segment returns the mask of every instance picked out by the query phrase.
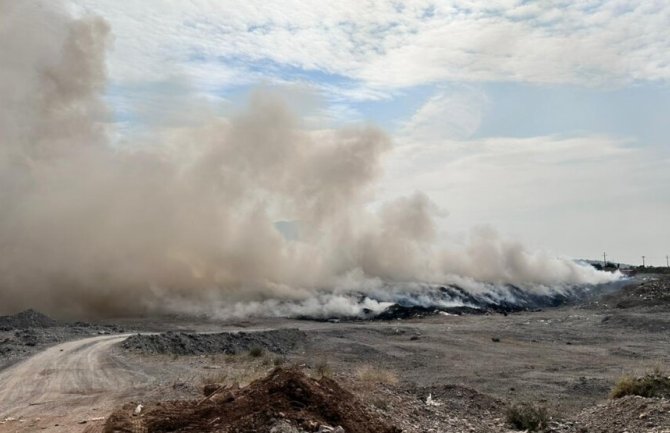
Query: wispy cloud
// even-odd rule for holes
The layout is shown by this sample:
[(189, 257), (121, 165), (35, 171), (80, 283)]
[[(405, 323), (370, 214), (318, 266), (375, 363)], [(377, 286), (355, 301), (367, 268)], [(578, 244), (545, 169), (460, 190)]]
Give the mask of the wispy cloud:
[[(668, 80), (670, 76), (670, 40), (667, 29), (670, 18), (670, 6), (664, 2), (577, 2), (529, 3), (518, 1), (387, 2), (383, 1), (364, 2), (352, 1), (329, 3), (293, 0), (280, 2), (236, 1), (215, 2), (207, 1), (149, 0), (131, 3), (108, 0), (72, 0), (83, 11), (101, 14), (112, 23), (116, 37), (116, 50), (110, 61), (112, 77), (119, 81), (163, 79), (176, 71), (192, 75), (195, 80), (228, 85), (264, 78), (282, 77), (282, 67), (335, 74), (358, 82), (368, 95), (403, 87), (448, 81), (517, 81), (539, 83), (576, 83), (599, 86), (615, 85), (640, 80)], [(260, 71), (253, 66), (259, 62), (271, 62), (279, 67)]]
[(669, 161), (652, 148), (636, 147), (633, 140), (603, 135), (556, 136), (508, 137), (462, 140), (444, 140), (427, 145), (422, 139), (412, 142), (409, 136), (405, 145), (398, 147), (389, 162), (381, 196), (418, 190), (425, 191), (440, 205), (450, 211), (449, 226), (452, 231), (463, 230), (475, 224), (493, 224), (500, 229), (532, 244), (548, 246), (569, 254), (596, 256), (603, 247), (619, 254), (629, 254), (641, 245), (660, 255), (658, 239), (670, 234), (661, 221), (670, 213), (670, 198), (666, 186), (670, 181), (666, 167)]
[(481, 91), (470, 86), (452, 86), (452, 88), (440, 90), (430, 98), (410, 118), (402, 127), (400, 133), (404, 136), (410, 135), (414, 140), (420, 140), (425, 143), (437, 140), (452, 139), (464, 139), (473, 135), (479, 128), (487, 101), (486, 95)]

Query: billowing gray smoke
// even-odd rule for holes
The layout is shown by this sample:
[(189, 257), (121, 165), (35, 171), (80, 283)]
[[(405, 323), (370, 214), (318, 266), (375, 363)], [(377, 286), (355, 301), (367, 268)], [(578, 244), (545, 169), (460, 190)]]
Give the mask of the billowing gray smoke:
[[(306, 312), (354, 314), (362, 308), (378, 309), (402, 286), (402, 293), (422, 290), (418, 282), (432, 283), (455, 282), (476, 292), (496, 284), (514, 283), (530, 290), (609, 281), (613, 277), (567, 261), (529, 252), (516, 243), (502, 240), (489, 231), (476, 232), (465, 247), (438, 246), (433, 205), (424, 194), (403, 197), (369, 212), (371, 186), (379, 176), (384, 154), (393, 150), (387, 135), (370, 125), (318, 131), (304, 129), (276, 96), (257, 92), (241, 112), (227, 118), (206, 118), (199, 127), (154, 131), (155, 143), (117, 145), (110, 141), (115, 129), (102, 97), (106, 83), (104, 58), (111, 32), (105, 21), (95, 18), (75, 19), (54, 1), (0, 1), (0, 310), (8, 312), (32, 306), (60, 315), (103, 315), (210, 308), (229, 314), (301, 314)], [(359, 296), (376, 293), (372, 300)]]

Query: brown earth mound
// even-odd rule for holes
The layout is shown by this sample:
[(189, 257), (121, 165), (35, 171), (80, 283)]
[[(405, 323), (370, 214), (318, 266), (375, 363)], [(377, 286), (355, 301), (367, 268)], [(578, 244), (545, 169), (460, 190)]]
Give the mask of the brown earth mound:
[(342, 427), (346, 433), (396, 433), (400, 430), (384, 422), (378, 415), (371, 411), (350, 392), (342, 388), (332, 379), (325, 377), (318, 380), (309, 377), (299, 370), (278, 368), (272, 371), (267, 377), (260, 379), (241, 389), (231, 388), (207, 389), (211, 394), (199, 401), (179, 401), (158, 403), (143, 409), (140, 415), (134, 415), (135, 405), (127, 405), (110, 416), (105, 425), (105, 433), (124, 433), (145, 432), (149, 433), (178, 432), (199, 432), (203, 433), (224, 432), (279, 432), (278, 426), (290, 426), (293, 431), (304, 431), (308, 432), (327, 431), (329, 427)]

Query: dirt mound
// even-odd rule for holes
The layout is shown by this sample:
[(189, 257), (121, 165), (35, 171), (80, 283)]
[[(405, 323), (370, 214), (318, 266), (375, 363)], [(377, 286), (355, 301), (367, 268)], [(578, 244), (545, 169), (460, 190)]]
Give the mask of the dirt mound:
[(576, 420), (578, 424), (587, 428), (588, 433), (634, 432), (659, 432), (670, 425), (670, 400), (646, 398), (635, 396), (627, 396), (588, 409), (579, 414)]
[(219, 353), (234, 354), (250, 351), (252, 349), (260, 349), (281, 354), (287, 353), (306, 341), (306, 333), (297, 329), (278, 329), (278, 330), (247, 332), (230, 332), (211, 334), (204, 334), (173, 332), (154, 335), (132, 335), (121, 344), (124, 349), (140, 352), (146, 354), (198, 355)]
[(638, 280), (626, 286), (619, 291), (603, 297), (601, 302), (609, 306), (622, 309), (628, 309), (638, 307), (649, 307), (660, 310), (665, 311), (670, 308), (670, 275), (661, 275), (659, 274), (642, 280)]
[(0, 329), (3, 330), (19, 329), (34, 328), (43, 328), (54, 327), (60, 325), (56, 321), (43, 314), (31, 309), (12, 315), (0, 316)]
[(342, 427), (346, 433), (400, 433), (399, 429), (389, 425), (367, 408), (350, 392), (344, 389), (335, 381), (326, 377), (316, 380), (295, 369), (278, 369), (273, 370), (267, 377), (256, 381), (241, 389), (220, 389), (202, 400), (158, 403), (145, 408), (140, 416), (133, 416), (135, 405), (131, 404), (111, 415), (105, 425), (105, 433), (120, 433), (142, 431), (149, 433), (176, 432), (264, 432), (291, 431), (295, 432), (338, 431), (337, 427)]
[(392, 419), (395, 426), (408, 433), (433, 432), (454, 432), (481, 433), (504, 432), (509, 430), (505, 424), (504, 417), (505, 403), (493, 397), (481, 393), (473, 389), (457, 385), (438, 385), (427, 387), (418, 387), (411, 384), (393, 385), (372, 385), (361, 381), (352, 383), (353, 388), (359, 396), (372, 404), (377, 413), (386, 418)]

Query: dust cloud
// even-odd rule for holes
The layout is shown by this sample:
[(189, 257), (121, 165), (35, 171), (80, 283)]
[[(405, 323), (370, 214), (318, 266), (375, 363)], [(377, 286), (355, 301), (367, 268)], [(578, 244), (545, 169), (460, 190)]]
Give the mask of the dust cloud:
[(422, 285), (456, 281), (474, 291), (500, 284), (516, 284), (532, 290), (608, 282), (616, 277), (564, 260), (528, 250), (487, 230), (474, 231), (468, 242), (460, 246), (442, 242), (435, 220), (440, 210), (421, 192), (372, 207), (374, 183), (379, 179), (385, 155), (393, 151), (390, 138), (380, 129), (368, 125), (316, 130), (306, 128), (275, 93), (260, 91), (251, 96), (246, 107), (226, 117), (209, 116), (196, 126), (155, 130), (151, 144), (117, 144), (114, 119), (104, 101), (106, 87), (105, 55), (113, 36), (107, 22), (97, 17), (75, 18), (60, 2), (0, 0), (0, 310), (7, 313), (32, 306), (63, 317), (124, 315), (176, 311), (212, 311), (230, 315), (356, 314), (364, 308), (379, 310), (392, 301), (395, 286), (420, 292)]

